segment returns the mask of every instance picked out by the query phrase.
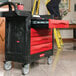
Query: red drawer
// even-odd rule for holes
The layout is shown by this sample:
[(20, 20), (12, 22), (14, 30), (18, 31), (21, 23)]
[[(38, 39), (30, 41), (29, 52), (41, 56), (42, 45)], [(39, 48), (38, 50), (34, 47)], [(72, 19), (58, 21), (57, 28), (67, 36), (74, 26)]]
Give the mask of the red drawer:
[(52, 35), (52, 31), (51, 33), (52, 29), (51, 31), (47, 29), (42, 29), (38, 30), (40, 29), (35, 29), (31, 28), (31, 36), (35, 36), (33, 37), (39, 36), (43, 36)]
[(44, 37), (32, 37), (31, 40), (31, 45), (37, 45), (47, 43), (52, 42), (52, 36), (48, 36)]
[(34, 54), (42, 52), (47, 51), (52, 49), (52, 43), (46, 43), (48, 44), (43, 44), (39, 45), (31, 46), (31, 54)]

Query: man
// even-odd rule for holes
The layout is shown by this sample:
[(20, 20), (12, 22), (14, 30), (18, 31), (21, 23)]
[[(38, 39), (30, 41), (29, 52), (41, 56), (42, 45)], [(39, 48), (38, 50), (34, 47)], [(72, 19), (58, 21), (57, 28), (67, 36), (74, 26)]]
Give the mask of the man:
[(56, 18), (60, 18), (59, 6), (59, 2), (60, 4), (61, 0), (52, 0), (46, 5), (47, 7), (47, 8), (51, 15), (52, 15)]

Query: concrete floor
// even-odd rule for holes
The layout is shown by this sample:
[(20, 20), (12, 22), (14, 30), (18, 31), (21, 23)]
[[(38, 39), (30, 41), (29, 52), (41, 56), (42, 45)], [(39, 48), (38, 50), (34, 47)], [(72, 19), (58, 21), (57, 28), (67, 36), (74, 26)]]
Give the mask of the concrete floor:
[[(50, 65), (47, 64), (47, 59), (45, 58), (46, 59), (42, 59), (33, 64), (31, 64), (30, 71), (31, 72), (27, 75), (25, 76), (76, 76), (76, 48), (75, 47), (76, 43), (65, 43), (64, 45), (63, 52), (62, 50), (60, 54), (58, 58), (58, 56), (59, 52), (57, 55), (57, 57), (55, 57), (56, 55), (56, 50), (57, 52), (56, 48), (54, 51), (55, 51), (53, 58), (52, 56), (53, 60), (53, 63)], [(3, 70), (3, 67), (4, 55), (0, 55), (0, 76), (23, 76), (21, 72), (22, 67), (21, 64), (18, 63), (14, 63), (14, 67), (9, 71), (7, 71)], [(55, 64), (54, 62), (55, 60)]]

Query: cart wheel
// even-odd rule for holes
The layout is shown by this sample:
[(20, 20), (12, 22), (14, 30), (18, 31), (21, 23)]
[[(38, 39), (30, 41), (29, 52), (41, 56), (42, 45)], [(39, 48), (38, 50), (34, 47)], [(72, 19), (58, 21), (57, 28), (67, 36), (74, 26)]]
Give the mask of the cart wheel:
[(23, 75), (27, 75), (29, 72), (29, 66), (31, 65), (27, 64), (25, 65), (24, 65), (22, 69), (22, 73)]
[(11, 70), (12, 66), (11, 61), (8, 61), (4, 63), (4, 68), (6, 71)]
[(48, 56), (47, 62), (50, 66), (52, 63), (52, 56), (50, 56), (49, 58)]

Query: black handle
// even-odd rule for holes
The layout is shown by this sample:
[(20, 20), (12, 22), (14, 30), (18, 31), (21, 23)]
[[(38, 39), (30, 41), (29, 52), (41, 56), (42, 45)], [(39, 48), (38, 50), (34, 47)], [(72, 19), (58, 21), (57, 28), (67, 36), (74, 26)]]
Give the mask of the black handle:
[(12, 6), (14, 6), (14, 10), (17, 11), (17, 7), (15, 3), (9, 2), (5, 2), (1, 4), (0, 3), (0, 7), (7, 5), (9, 6), (9, 11), (12, 11)]

